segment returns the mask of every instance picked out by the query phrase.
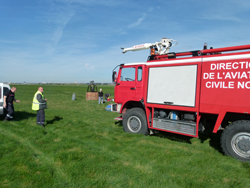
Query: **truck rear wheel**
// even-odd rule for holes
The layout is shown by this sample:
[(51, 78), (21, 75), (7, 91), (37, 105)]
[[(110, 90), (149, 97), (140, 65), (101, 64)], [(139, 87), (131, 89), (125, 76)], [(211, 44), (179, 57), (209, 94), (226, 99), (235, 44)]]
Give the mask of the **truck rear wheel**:
[(243, 120), (241, 121), (236, 121), (229, 125), (223, 132), (221, 138), (221, 146), (223, 151), (227, 156), (231, 156), (238, 159), (242, 161), (246, 161), (250, 162), (250, 121)]
[(140, 108), (133, 108), (131, 109), (125, 113), (123, 120), (123, 128), (125, 132), (127, 132), (137, 134), (142, 134), (147, 135), (149, 134), (149, 130), (147, 125), (146, 116), (144, 110)]

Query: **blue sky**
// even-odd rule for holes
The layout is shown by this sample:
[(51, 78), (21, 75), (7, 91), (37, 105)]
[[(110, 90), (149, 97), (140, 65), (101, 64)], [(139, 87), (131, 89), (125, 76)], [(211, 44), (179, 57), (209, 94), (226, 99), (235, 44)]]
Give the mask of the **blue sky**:
[(212, 0), (208, 1), (188, 0), (104, 0), (5, 0), (0, 0), (0, 63), (1, 67), (0, 82), (82, 82), (86, 83), (92, 80), (96, 82), (111, 82), (112, 69), (119, 64), (146, 61), (150, 50), (122, 53), (121, 47), (131, 47), (135, 45), (160, 41), (163, 37), (175, 39), (179, 43), (169, 51), (180, 52), (202, 49), (204, 41), (214, 48), (250, 44), (250, 0)]

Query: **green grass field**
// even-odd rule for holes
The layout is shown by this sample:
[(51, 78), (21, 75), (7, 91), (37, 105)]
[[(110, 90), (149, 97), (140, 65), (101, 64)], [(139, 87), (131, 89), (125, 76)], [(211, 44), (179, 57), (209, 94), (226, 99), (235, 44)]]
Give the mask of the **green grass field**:
[[(15, 103), (15, 121), (3, 123), (1, 116), (0, 129), (0, 187), (87, 187), (165, 187), (209, 187), (250, 187), (250, 164), (241, 162), (229, 157), (224, 156), (221, 151), (219, 141), (219, 134), (203, 134), (198, 138), (192, 138), (168, 133), (164, 133), (148, 136), (130, 134), (124, 132), (120, 122), (113, 120), (120, 114), (104, 111), (108, 103), (98, 105), (98, 101), (85, 101), (86, 86), (78, 85), (44, 85), (44, 94), (48, 101), (48, 108), (45, 113), (47, 125), (45, 128), (36, 125), (36, 112), (31, 110), (32, 99), (39, 85), (17, 85), (16, 99), (20, 99), (21, 103)], [(101, 86), (104, 92), (113, 94), (113, 86)], [(72, 101), (72, 93), (76, 93), (76, 100)]]

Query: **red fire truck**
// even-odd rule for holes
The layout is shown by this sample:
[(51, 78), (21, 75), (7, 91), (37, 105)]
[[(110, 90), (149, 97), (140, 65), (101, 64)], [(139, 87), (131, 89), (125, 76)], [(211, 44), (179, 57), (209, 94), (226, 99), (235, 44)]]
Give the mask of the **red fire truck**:
[(221, 145), (222, 149), (226, 155), (234, 157), (242, 161), (250, 161), (250, 45), (237, 46), (213, 49), (207, 49), (206, 47), (202, 50), (174, 53), (170, 53), (169, 48), (178, 42), (171, 39), (163, 38), (160, 42), (138, 45), (131, 48), (125, 48), (123, 52), (140, 50), (151, 48), (151, 53), (146, 62), (122, 64), (118, 65), (113, 71), (112, 79), (115, 84), (115, 104), (111, 110), (119, 112), (121, 116), (114, 119), (122, 121), (124, 131), (127, 132), (147, 135), (156, 131), (164, 131), (194, 137), (198, 137), (198, 131), (209, 130), (215, 134), (219, 130), (223, 130), (221, 137)]

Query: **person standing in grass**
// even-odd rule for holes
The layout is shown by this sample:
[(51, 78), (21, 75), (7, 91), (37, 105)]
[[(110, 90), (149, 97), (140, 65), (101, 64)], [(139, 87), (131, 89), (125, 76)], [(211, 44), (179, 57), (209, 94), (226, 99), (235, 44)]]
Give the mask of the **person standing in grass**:
[(47, 109), (47, 98), (46, 100), (43, 94), (43, 88), (41, 87), (39, 87), (37, 92), (35, 94), (33, 100), (32, 106), (32, 110), (38, 111), (37, 112), (37, 124), (43, 126), (44, 128), (45, 124), (45, 114), (44, 109)]
[(98, 93), (98, 100), (99, 104), (102, 103), (103, 103), (103, 93), (101, 88), (100, 91)]
[(11, 90), (7, 91), (5, 95), (4, 96), (4, 103), (3, 107), (6, 108), (8, 112), (4, 120), (4, 121), (8, 121), (13, 119), (14, 109), (13, 101), (17, 102), (19, 103), (20, 101), (15, 99), (15, 97), (16, 87), (12, 87)]

